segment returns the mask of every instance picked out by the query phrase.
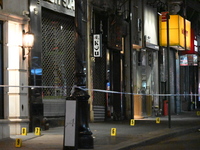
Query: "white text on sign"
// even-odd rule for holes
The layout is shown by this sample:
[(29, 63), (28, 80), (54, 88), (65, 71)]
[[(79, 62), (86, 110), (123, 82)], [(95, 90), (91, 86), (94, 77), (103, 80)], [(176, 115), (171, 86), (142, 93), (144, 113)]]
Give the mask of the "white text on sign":
[(101, 48), (102, 50), (101, 46), (102, 48), (101, 39), (101, 34), (94, 34), (93, 37), (93, 53), (94, 57), (101, 57)]

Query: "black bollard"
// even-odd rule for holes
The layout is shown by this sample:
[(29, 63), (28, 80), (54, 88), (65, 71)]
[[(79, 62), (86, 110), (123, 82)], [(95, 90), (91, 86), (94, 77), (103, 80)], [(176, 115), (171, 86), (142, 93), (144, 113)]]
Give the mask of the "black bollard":
[(78, 88), (75, 88), (75, 90), (72, 96), (72, 97), (76, 98), (77, 102), (77, 120), (78, 138), (77, 140), (78, 144), (78, 148), (83, 149), (93, 149), (93, 140), (92, 133), (89, 128), (88, 122), (89, 114), (88, 116), (89, 107), (88, 100), (90, 96), (87, 93), (87, 92), (82, 89)]
[[(72, 99), (76, 100), (77, 108), (76, 106), (77, 111), (76, 118), (76, 133), (75, 142), (77, 142), (78, 148), (81, 149), (92, 149), (93, 147), (93, 140), (92, 133), (89, 128), (88, 122), (89, 118), (88, 111), (89, 111), (89, 107), (88, 100), (90, 96), (88, 94), (84, 89), (78, 87), (82, 87), (86, 86), (86, 76), (84, 72), (85, 61), (86, 43), (86, 33), (87, 7), (87, 1), (85, 0), (75, 0), (75, 25), (76, 29), (75, 50), (75, 59), (76, 57), (75, 66), (75, 85), (72, 90), (70, 99)], [(76, 146), (74, 146), (73, 149), (76, 149)]]

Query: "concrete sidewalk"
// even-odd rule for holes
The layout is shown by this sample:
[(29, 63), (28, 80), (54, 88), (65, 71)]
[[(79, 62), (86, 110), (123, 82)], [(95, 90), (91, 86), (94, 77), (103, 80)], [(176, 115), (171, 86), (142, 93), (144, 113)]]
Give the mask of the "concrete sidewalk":
[[(116, 150), (120, 149), (123, 150), (127, 150), (137, 146), (153, 142), (160, 141), (167, 137), (185, 134), (191, 132), (200, 130), (200, 116), (197, 116), (196, 111), (192, 112), (186, 112), (179, 115), (171, 115), (171, 128), (169, 128), (168, 123), (168, 116), (164, 117), (160, 117), (160, 122), (158, 125), (156, 122), (156, 117), (144, 118), (146, 119), (135, 120), (135, 125), (130, 127), (129, 121), (113, 121), (98, 123), (89, 123), (90, 128), (93, 133), (94, 141), (94, 150), (103, 150), (101, 149), (110, 150)], [(63, 131), (64, 127), (57, 127), (55, 128), (51, 128), (46, 131), (41, 131), (41, 135), (37, 136), (33, 133), (29, 133), (25, 136), (21, 135), (13, 135), (7, 139), (0, 140), (0, 149), (5, 150), (17, 149), (28, 150), (37, 150), (35, 149), (46, 150), (50, 149), (53, 150), (63, 150)], [(17, 138), (22, 139), (22, 147), (18, 148), (15, 147), (15, 142)], [(116, 136), (111, 136), (111, 128), (116, 128)]]

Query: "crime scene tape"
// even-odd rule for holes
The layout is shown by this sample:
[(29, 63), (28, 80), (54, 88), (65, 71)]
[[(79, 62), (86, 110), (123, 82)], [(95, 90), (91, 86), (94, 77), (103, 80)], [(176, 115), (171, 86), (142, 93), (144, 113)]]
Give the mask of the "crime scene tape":
[(109, 90), (95, 89), (89, 89), (83, 86), (72, 86), (74, 87), (66, 86), (32, 86), (24, 85), (26, 86), (21, 85), (23, 86), (7, 85), (0, 85), (0, 87), (8, 88), (10, 87), (25, 88), (29, 88), (33, 89), (40, 88), (48, 88), (63, 89), (69, 89), (78, 88), (82, 90), (87, 91), (100, 92), (105, 93), (118, 94), (133, 95), (138, 95), (143, 96), (141, 95), (148, 96), (200, 96), (200, 94), (185, 94), (187, 93), (181, 94), (160, 94), (154, 93), (150, 94), (136, 93), (125, 92), (113, 91)]

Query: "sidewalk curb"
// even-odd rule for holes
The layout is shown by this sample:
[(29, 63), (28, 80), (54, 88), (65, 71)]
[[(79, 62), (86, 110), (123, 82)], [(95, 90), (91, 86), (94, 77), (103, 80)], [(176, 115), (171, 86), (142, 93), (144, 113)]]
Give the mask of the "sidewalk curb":
[(179, 131), (176, 132), (172, 132), (168, 134), (164, 134), (159, 136), (153, 137), (146, 140), (142, 141), (136, 143), (123, 148), (118, 149), (120, 150), (130, 150), (131, 148), (135, 148), (140, 146), (152, 144), (157, 143), (168, 138), (180, 136), (186, 134), (193, 132), (198, 131), (199, 128), (200, 130), (200, 126), (195, 126), (197, 127), (193, 127), (188, 129), (183, 129)]

